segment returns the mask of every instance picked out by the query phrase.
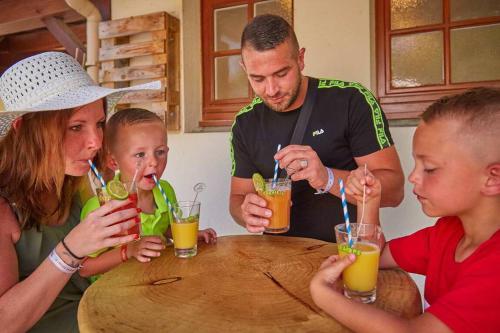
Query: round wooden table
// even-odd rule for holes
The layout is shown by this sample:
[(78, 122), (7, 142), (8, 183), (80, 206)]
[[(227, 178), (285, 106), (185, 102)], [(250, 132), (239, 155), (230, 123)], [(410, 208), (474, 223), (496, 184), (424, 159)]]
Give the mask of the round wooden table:
[[(323, 260), (337, 251), (335, 244), (312, 239), (274, 236), (227, 236), (218, 238), (216, 245), (199, 244), (197, 257), (182, 260), (173, 256), (173, 247), (168, 247), (161, 256), (146, 264), (130, 260), (104, 275), (84, 293), (78, 311), (78, 319), (80, 332), (286, 332), (349, 332), (346, 328), (324, 313), (313, 302), (309, 293), (309, 282)], [(406, 318), (414, 317), (421, 313), (421, 299), (418, 289), (408, 274), (400, 270), (380, 270), (379, 275), (377, 300), (374, 305)]]

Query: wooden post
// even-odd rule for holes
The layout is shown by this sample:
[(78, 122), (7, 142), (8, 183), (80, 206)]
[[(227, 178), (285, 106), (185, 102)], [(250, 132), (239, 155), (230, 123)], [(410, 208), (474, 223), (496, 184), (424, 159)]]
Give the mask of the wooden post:
[(70, 55), (74, 57), (80, 64), (84, 65), (85, 52), (85, 48), (82, 42), (78, 38), (72, 30), (66, 24), (63, 20), (52, 16), (48, 16), (43, 18), (42, 20), (47, 28), (57, 40), (61, 43)]

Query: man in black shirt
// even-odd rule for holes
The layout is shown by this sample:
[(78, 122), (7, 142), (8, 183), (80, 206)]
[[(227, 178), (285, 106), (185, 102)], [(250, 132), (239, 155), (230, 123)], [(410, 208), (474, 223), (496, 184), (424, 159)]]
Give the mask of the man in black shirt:
[[(398, 156), (388, 129), (387, 120), (372, 93), (358, 83), (326, 79), (314, 79), (303, 75), (305, 48), (299, 48), (295, 34), (289, 24), (279, 16), (262, 15), (254, 18), (246, 27), (242, 36), (242, 65), (257, 97), (238, 113), (232, 128), (231, 140), (232, 172), (230, 202), (230, 212), (237, 223), (245, 227), (250, 232), (263, 232), (272, 213), (266, 206), (266, 201), (255, 193), (251, 177), (256, 171), (268, 179), (273, 177), (275, 159), (292, 174), (292, 202), (290, 230), (284, 235), (306, 237), (334, 241), (334, 225), (344, 222), (337, 178), (347, 179), (351, 171), (362, 172), (364, 165), (380, 179), (383, 187), (382, 206), (396, 206), (402, 201), (404, 178)], [(304, 136), (302, 145), (289, 145), (308, 87), (312, 83), (317, 91), (311, 115)], [(350, 205), (351, 221), (355, 221), (355, 208)], [(278, 144), (285, 148), (276, 153)], [(318, 190), (325, 193), (320, 195), (313, 194)]]

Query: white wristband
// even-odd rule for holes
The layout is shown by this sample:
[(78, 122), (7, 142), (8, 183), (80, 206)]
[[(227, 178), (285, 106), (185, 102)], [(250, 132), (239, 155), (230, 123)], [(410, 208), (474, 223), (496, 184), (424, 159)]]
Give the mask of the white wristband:
[(320, 194), (329, 193), (329, 192), (333, 186), (334, 182), (334, 175), (332, 169), (325, 167), (327, 171), (328, 175), (328, 180), (326, 185), (324, 189), (321, 189), (317, 190), (316, 194)]
[(62, 272), (68, 274), (72, 274), (76, 272), (81, 266), (74, 267), (69, 265), (64, 262), (56, 252), (54, 247), (54, 249), (50, 252), (48, 259), (49, 257), (50, 261), (54, 264), (54, 266)]

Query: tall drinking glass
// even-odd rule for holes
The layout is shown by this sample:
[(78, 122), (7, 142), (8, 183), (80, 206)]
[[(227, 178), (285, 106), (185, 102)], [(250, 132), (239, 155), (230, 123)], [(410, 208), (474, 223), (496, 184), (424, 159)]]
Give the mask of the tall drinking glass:
[[(136, 208), (137, 210), (138, 198), (138, 194), (136, 184), (134, 181), (128, 181), (123, 183), (128, 192), (128, 199), (132, 202), (121, 209), (123, 209)], [(141, 227), (140, 229), (141, 224), (141, 222), (139, 213), (135, 219), (135, 221), (138, 223), (127, 230), (127, 234), (136, 234), (140, 236), (141, 234)]]
[(183, 258), (187, 258), (195, 256), (197, 253), (197, 241), (199, 224), (200, 208), (200, 202), (186, 201), (179, 201), (178, 203), (173, 205), (174, 215), (173, 223), (171, 224), (171, 228), (174, 245), (174, 253), (176, 257)]
[(265, 190), (257, 193), (267, 201), (267, 208), (272, 211), (272, 215), (269, 220), (269, 224), (264, 231), (267, 233), (283, 233), (288, 231), (290, 226), (290, 217), (291, 195), (291, 179), (281, 178), (274, 183), (272, 179), (265, 180)]
[[(118, 211), (127, 209), (132, 208), (137, 208), (137, 194), (136, 187), (131, 185), (130, 183), (124, 182), (123, 185), (125, 189), (128, 189), (128, 196), (121, 200), (130, 199), (131, 203), (119, 208), (113, 210), (110, 214)], [(114, 199), (109, 193), (109, 190), (105, 187), (96, 187), (96, 194), (98, 198), (99, 202), (101, 206), (110, 201)], [(140, 218), (138, 215), (135, 219), (137, 223), (129, 229), (123, 232), (116, 235), (117, 236), (121, 236), (125, 235), (136, 234), (140, 236)], [(113, 182), (120, 182), (117, 180), (113, 180)], [(114, 200), (119, 200), (118, 198)], [(120, 221), (116, 223), (123, 222)]]
[(351, 249), (348, 244), (348, 235), (345, 224), (340, 224), (335, 226), (335, 231), (339, 254), (341, 258), (353, 252), (356, 256), (356, 261), (343, 271), (344, 294), (349, 298), (354, 299), (364, 303), (373, 303), (376, 299), (376, 290), (382, 234), (380, 226), (372, 224), (365, 224), (351, 223), (351, 236), (354, 244)]

